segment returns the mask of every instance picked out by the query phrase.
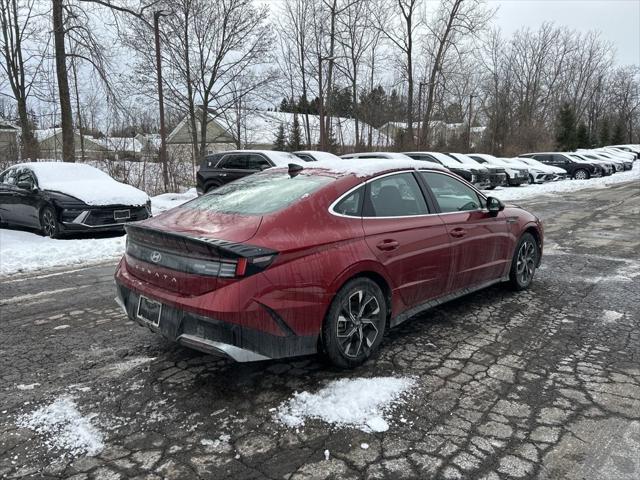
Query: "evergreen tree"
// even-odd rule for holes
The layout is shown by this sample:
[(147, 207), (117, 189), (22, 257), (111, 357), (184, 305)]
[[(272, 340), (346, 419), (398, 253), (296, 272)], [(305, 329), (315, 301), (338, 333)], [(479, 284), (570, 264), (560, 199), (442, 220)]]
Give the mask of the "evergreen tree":
[(281, 151), (285, 151), (287, 145), (286, 140), (284, 125), (280, 124), (278, 128), (275, 140), (273, 146), (274, 150)]
[(578, 127), (576, 135), (576, 148), (589, 148), (591, 143), (590, 141), (589, 134), (587, 126), (584, 122), (581, 122)]
[(614, 128), (613, 134), (611, 138), (611, 144), (616, 145), (623, 143), (624, 143), (625, 139), (625, 131), (623, 123), (621, 121), (617, 121)]
[(283, 98), (281, 102), (279, 110), (282, 112), (290, 112), (291, 110), (290, 104), (288, 99), (287, 98)]
[(610, 144), (610, 125), (609, 120), (606, 116), (600, 125), (599, 134), (599, 146), (605, 146)]
[(559, 110), (557, 118), (556, 135), (556, 140), (557, 148), (563, 151), (571, 151), (576, 149), (577, 136), (576, 125), (576, 118), (574, 108), (568, 103), (564, 103)]
[(302, 137), (298, 115), (294, 114), (293, 122), (290, 131), (289, 138), (287, 142), (287, 151), (297, 151), (302, 149)]

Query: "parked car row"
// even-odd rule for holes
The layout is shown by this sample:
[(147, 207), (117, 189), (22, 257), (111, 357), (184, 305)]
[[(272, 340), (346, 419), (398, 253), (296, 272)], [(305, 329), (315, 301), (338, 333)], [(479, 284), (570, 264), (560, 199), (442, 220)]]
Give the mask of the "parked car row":
[(634, 160), (640, 153), (638, 148), (632, 145), (627, 145), (574, 152), (548, 152), (526, 153), (514, 158), (500, 158), (487, 154), (475, 153), (465, 154), (454, 152), (412, 151), (400, 153), (394, 152), (365, 152), (345, 154), (340, 157), (327, 152), (315, 151), (300, 151), (289, 153), (266, 150), (248, 150), (224, 152), (209, 156), (202, 164), (197, 176), (197, 190), (200, 195), (236, 179), (275, 166), (282, 166), (300, 160), (307, 162), (319, 161), (385, 159), (407, 160), (412, 159), (426, 162), (425, 167), (437, 165), (457, 175), (480, 189), (490, 190), (500, 186), (518, 186), (525, 183), (537, 184), (569, 178), (578, 179), (605, 176), (630, 169)]

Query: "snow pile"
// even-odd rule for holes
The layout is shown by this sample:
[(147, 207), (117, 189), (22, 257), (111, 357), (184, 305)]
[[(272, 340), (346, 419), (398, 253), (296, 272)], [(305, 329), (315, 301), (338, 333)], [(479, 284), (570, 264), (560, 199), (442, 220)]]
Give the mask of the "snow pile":
[(607, 186), (629, 182), (640, 182), (640, 161), (635, 161), (632, 169), (624, 172), (617, 173), (611, 176), (596, 178), (585, 180), (564, 180), (537, 185), (524, 185), (520, 187), (514, 187), (506, 189), (497, 189), (491, 192), (487, 192), (488, 196), (493, 196), (505, 201), (525, 199), (543, 195), (552, 195), (562, 193), (568, 193), (589, 188), (606, 188)]
[(77, 239), (61, 240), (53, 239), (29, 232), (6, 229), (0, 229), (0, 275), (7, 275), (12, 273), (38, 271), (64, 266), (98, 263), (102, 261), (120, 256), (124, 253), (125, 245), (125, 236), (111, 238), (93, 239)]
[(388, 430), (389, 426), (385, 418), (385, 414), (391, 406), (399, 401), (401, 396), (415, 386), (415, 380), (407, 377), (373, 377), (375, 378), (344, 379), (333, 381), (314, 394), (307, 392), (295, 393), (292, 399), (280, 405), (276, 415), (277, 419), (285, 425), (293, 428), (303, 426), (305, 418), (316, 419), (338, 426), (348, 426), (357, 428), (366, 432), (382, 432)]
[(195, 188), (191, 188), (184, 193), (169, 193), (157, 195), (152, 198), (152, 211), (153, 215), (156, 215), (170, 209), (182, 204), (197, 197), (197, 194)]
[(35, 173), (39, 188), (45, 190), (60, 192), (77, 198), (89, 205), (118, 205), (143, 206), (149, 199), (148, 195), (135, 187), (118, 182), (105, 173), (89, 165), (78, 163), (52, 162), (33, 162), (15, 165), (18, 169), (29, 169)]
[[(116, 259), (124, 254), (126, 237), (122, 236), (107, 238), (61, 239), (52, 239), (33, 233), (19, 230), (5, 229), (0, 229), (0, 275), (7, 275), (20, 272), (27, 272), (40, 271), (58, 267), (77, 265), (93, 264), (108, 260)], [(156, 214), (181, 204), (196, 197), (195, 189), (192, 189), (183, 194), (164, 194), (152, 198), (152, 209)]]
[(103, 436), (90, 422), (90, 418), (82, 416), (77, 409), (74, 401), (68, 397), (60, 397), (51, 404), (40, 408), (29, 414), (24, 415), (18, 419), (17, 423), (19, 427), (31, 429), (44, 438), (45, 445), (50, 449), (54, 448), (68, 451), (73, 456), (85, 454), (92, 456), (99, 454), (104, 449)]

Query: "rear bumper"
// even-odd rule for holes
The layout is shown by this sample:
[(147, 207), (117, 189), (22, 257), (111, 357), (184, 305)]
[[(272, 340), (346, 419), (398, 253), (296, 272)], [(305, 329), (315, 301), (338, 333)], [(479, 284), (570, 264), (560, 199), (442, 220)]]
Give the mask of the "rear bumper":
[(123, 309), (129, 319), (178, 344), (206, 353), (231, 359), (238, 362), (249, 362), (312, 354), (317, 352), (318, 335), (303, 336), (288, 332), (281, 336), (222, 320), (212, 311), (211, 316), (198, 314), (170, 305), (143, 293), (146, 298), (162, 302), (162, 307), (158, 325), (153, 324), (138, 316), (139, 293), (124, 285), (116, 276), (117, 297), (116, 301)]

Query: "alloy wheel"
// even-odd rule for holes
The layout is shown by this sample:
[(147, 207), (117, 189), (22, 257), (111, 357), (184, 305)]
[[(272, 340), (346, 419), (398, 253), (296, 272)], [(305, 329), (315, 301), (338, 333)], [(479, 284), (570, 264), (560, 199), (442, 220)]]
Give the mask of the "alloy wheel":
[(516, 273), (518, 281), (524, 286), (529, 284), (532, 280), (535, 269), (536, 253), (536, 247), (531, 241), (524, 241), (522, 244), (518, 252), (516, 268)]
[(54, 235), (56, 231), (56, 222), (53, 214), (51, 210), (48, 209), (43, 212), (42, 217), (42, 228), (45, 235), (50, 237)]
[(351, 294), (342, 305), (336, 322), (338, 344), (344, 355), (350, 358), (357, 358), (363, 351), (367, 357), (379, 334), (380, 322), (385, 320), (381, 318), (381, 311), (379, 303), (375, 296), (363, 289), (359, 289)]
[(574, 178), (579, 180), (583, 180), (587, 179), (587, 173), (583, 170), (579, 170), (575, 173)]

